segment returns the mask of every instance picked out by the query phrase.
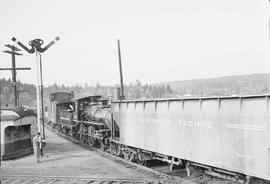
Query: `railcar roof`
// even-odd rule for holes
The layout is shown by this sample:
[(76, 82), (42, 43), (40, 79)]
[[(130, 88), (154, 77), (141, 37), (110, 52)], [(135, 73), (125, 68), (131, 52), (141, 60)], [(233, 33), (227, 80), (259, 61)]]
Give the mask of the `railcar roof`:
[(36, 116), (36, 114), (33, 109), (28, 108), (26, 107), (21, 106), (17, 107), (10, 107), (2, 108), (1, 111), (1, 121), (14, 121), (20, 119), (24, 117), (31, 116)]
[(56, 94), (63, 93), (67, 93), (71, 94), (73, 92), (67, 91), (56, 91), (58, 92), (53, 92), (50, 94)]
[(59, 105), (64, 104), (69, 104), (74, 103), (73, 99), (72, 99), (69, 101), (58, 102), (55, 104)]
[(147, 102), (164, 101), (173, 101), (190, 100), (199, 100), (216, 99), (232, 99), (255, 98), (270, 98), (270, 94), (260, 94), (258, 95), (242, 95), (224, 96), (210, 96), (202, 97), (192, 96), (184, 97), (186, 96), (175, 98), (169, 98), (145, 99), (130, 99), (120, 100), (112, 101), (112, 103), (117, 103), (134, 102)]
[(90, 95), (92, 96), (88, 96), (77, 98), (72, 99), (72, 101), (76, 101), (90, 98), (100, 98), (103, 96), (99, 95)]

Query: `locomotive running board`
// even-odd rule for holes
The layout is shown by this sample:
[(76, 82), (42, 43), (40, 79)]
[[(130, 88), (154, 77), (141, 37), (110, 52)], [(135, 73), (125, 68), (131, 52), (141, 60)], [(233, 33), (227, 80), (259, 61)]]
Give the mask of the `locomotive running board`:
[(101, 126), (105, 124), (97, 122), (91, 121), (83, 121), (83, 123), (91, 125), (97, 125)]

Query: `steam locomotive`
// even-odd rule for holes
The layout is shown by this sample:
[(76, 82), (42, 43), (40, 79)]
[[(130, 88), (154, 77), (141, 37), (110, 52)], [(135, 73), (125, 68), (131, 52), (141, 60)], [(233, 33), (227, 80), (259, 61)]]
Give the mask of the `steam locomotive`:
[(53, 113), (49, 122), (59, 131), (76, 138), (82, 142), (87, 143), (92, 147), (97, 147), (103, 150), (122, 157), (130, 161), (144, 164), (149, 160), (159, 160), (169, 163), (171, 169), (176, 165), (185, 165), (189, 176), (193, 168), (197, 167), (209, 174), (244, 183), (269, 183), (270, 177), (270, 110), (269, 105), (270, 99), (270, 95), (219, 97), (201, 97), (197, 98), (193, 97), (169, 99), (141, 100), (119, 100), (110, 102), (109, 99), (99, 96), (90, 96), (77, 99), (71, 98), (72, 94), (68, 93), (53, 93), (52, 96), (63, 95), (68, 98), (57, 98), (66, 100), (55, 101), (51, 100), (50, 113)]
[(115, 132), (119, 132), (119, 128), (117, 131), (117, 127), (113, 127), (112, 122), (112, 116), (108, 98), (104, 98), (101, 96), (89, 96), (87, 97), (74, 99), (73, 97), (74, 95), (69, 92), (57, 92), (51, 94), (51, 102), (48, 109), (48, 122), (52, 127), (65, 134), (76, 138), (83, 143), (87, 143), (91, 146), (101, 146), (104, 150), (106, 146), (108, 146), (111, 135), (113, 128)]

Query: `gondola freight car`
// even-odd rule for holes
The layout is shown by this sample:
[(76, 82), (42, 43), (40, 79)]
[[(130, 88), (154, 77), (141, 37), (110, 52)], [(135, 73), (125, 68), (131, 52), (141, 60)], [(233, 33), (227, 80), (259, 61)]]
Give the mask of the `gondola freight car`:
[(257, 95), (259, 96), (216, 97), (194, 98), (165, 99), (159, 100), (130, 100), (116, 101), (112, 102), (112, 113), (115, 121), (118, 125), (120, 129), (119, 143), (127, 158), (133, 157), (138, 154), (142, 160), (155, 155), (171, 160), (171, 163), (179, 161), (183, 163), (188, 163), (194, 166), (204, 168), (209, 174), (220, 175), (226, 174), (237, 178), (241, 177), (248, 178), (253, 177), (270, 180), (270, 109), (269, 105), (270, 101), (270, 95)]

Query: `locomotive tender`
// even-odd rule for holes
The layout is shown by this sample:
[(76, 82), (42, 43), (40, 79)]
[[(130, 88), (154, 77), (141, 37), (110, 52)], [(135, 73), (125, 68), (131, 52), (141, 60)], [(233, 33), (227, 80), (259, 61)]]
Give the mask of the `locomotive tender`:
[(59, 115), (59, 107), (58, 109), (57, 105), (64, 102), (70, 102), (70, 100), (74, 98), (74, 93), (72, 92), (53, 92), (55, 93), (51, 93), (50, 98), (50, 104), (49, 102), (48, 107), (45, 108), (46, 114), (46, 118), (48, 123), (55, 123), (56, 121), (56, 119)]
[[(202, 168), (209, 174), (242, 178), (247, 184), (250, 178), (259, 178), (265, 180), (270, 180), (270, 117), (269, 100), (270, 95), (258, 95), (254, 96), (212, 97), (163, 99), (153, 100), (126, 100), (112, 101), (110, 106), (105, 99), (100, 104), (101, 96), (93, 100), (93, 97), (71, 100), (74, 110), (67, 109), (66, 111), (75, 113), (69, 122), (73, 125), (73, 132), (72, 136), (77, 137), (83, 142), (88, 142), (90, 146), (98, 146), (104, 150), (109, 150), (113, 154), (124, 156), (125, 159), (143, 164), (146, 160), (157, 159), (170, 163), (172, 165), (191, 165)], [(190, 167), (186, 167), (188, 172)], [(61, 126), (65, 126), (63, 122)]]

